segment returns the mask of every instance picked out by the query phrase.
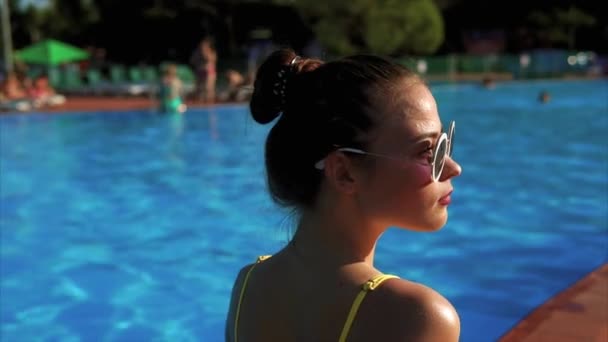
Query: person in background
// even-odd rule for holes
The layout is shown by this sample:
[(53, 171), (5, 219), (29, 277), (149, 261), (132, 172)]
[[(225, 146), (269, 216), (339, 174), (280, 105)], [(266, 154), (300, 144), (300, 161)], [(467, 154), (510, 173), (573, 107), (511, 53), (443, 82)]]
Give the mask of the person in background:
[(49, 81), (48, 76), (43, 74), (44, 75), (40, 75), (34, 79), (33, 84), (29, 92), (32, 99), (33, 99), (35, 107), (41, 107), (63, 105), (66, 101), (65, 96), (57, 93), (54, 88), (50, 85)]
[(175, 64), (168, 64), (165, 68), (161, 81), (159, 93), (160, 103), (159, 109), (163, 113), (184, 113), (187, 108), (182, 99), (183, 86), (181, 81), (177, 74), (177, 68)]
[(292, 240), (274, 255), (258, 257), (257, 261), (243, 267), (235, 278), (226, 323), (226, 341), (410, 341), (454, 342), (459, 340), (460, 324), (456, 310), (446, 298), (428, 286), (384, 273), (374, 265), (377, 239), (391, 226), (422, 232), (435, 232), (446, 224), (453, 189), (452, 180), (461, 174), (461, 167), (452, 157), (455, 124), (443, 127), (435, 100), (428, 86), (413, 71), (381, 57), (366, 55), (353, 56), (329, 62), (298, 57), (292, 50), (279, 50), (268, 56), (257, 72), (250, 107), (252, 118), (260, 124), (274, 123), (266, 139), (265, 156), (268, 186), (273, 200), (296, 213), (297, 223)]
[(215, 87), (217, 75), (216, 67), (217, 65), (217, 53), (212, 44), (212, 41), (210, 37), (205, 37), (198, 44), (190, 59), (190, 63), (194, 70), (196, 79), (195, 90), (196, 97), (209, 103), (213, 103), (215, 100)]
[(496, 84), (493, 78), (489, 76), (482, 78), (482, 84), (484, 88), (489, 89), (494, 89), (496, 86)]
[(550, 102), (551, 98), (551, 96), (549, 92), (543, 90), (543, 91), (540, 92), (538, 98), (539, 102), (543, 103), (547, 103)]
[(216, 91), (217, 69), (217, 52), (214, 47), (210, 38), (208, 38), (202, 41), (202, 53), (204, 61), (205, 75), (205, 94), (204, 98), (207, 103), (214, 103), (216, 99)]
[(249, 100), (251, 93), (252, 87), (246, 78), (239, 72), (233, 69), (227, 70), (225, 75), (227, 80), (227, 86), (225, 90), (218, 95), (218, 100), (225, 102), (240, 102)]
[(20, 81), (16, 73), (13, 72), (9, 72), (4, 80), (0, 84), (0, 109), (8, 111), (16, 110), (17, 111), (27, 111), (33, 108), (34, 104), (28, 94), (26, 89)]

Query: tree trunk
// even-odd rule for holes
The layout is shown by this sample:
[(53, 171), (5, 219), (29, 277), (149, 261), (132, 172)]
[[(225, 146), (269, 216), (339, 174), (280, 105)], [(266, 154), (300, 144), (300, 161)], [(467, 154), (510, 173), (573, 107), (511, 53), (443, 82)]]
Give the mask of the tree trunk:
[(575, 48), (575, 29), (576, 28), (572, 27), (568, 29), (568, 47), (571, 51), (572, 50)]

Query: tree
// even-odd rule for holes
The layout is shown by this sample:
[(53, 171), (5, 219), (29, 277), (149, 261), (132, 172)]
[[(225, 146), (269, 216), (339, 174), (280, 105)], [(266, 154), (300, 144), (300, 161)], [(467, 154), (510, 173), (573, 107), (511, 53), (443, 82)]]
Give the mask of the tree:
[(554, 9), (552, 13), (547, 14), (540, 11), (533, 11), (528, 18), (539, 30), (539, 35), (553, 44), (565, 44), (570, 49), (575, 49), (576, 45), (576, 30), (582, 27), (590, 27), (596, 24), (596, 19), (591, 15), (581, 10), (574, 6), (572, 6), (567, 9), (562, 9), (558, 8)]
[(36, 41), (41, 40), (43, 33), (43, 26), (46, 20), (46, 11), (42, 10), (31, 4), (24, 10), (23, 14), (24, 28), (27, 32), (29, 36), (31, 41)]
[(444, 41), (444, 28), (441, 14), (432, 1), (419, 0), (415, 1), (385, 0), (367, 11), (365, 15), (365, 30), (363, 34), (366, 44), (372, 52), (381, 54), (406, 53), (425, 55), (434, 53)]
[[(10, 32), (13, 48), (16, 49), (27, 43), (31, 42), (32, 33), (35, 36), (39, 30), (37, 28), (39, 18), (35, 18), (31, 13), (26, 13), (31, 9), (22, 7), (19, 0), (8, 0), (6, 4), (2, 5), (8, 5), (10, 17)], [(4, 42), (3, 40), (2, 48), (4, 49)], [(0, 0), (5, 1), (7, 0)]]
[[(18, 28), (16, 34), (19, 45), (28, 44), (47, 38), (55, 38), (69, 40), (76, 40), (86, 34), (87, 29), (100, 20), (99, 13), (96, 4), (93, 0), (49, 0), (46, 5), (36, 5), (30, 4), (23, 8), (15, 7), (11, 14), (13, 20)], [(27, 39), (23, 39), (21, 35), (25, 35)], [(17, 1), (12, 1), (12, 3), (17, 3)]]
[[(443, 20), (440, 11), (432, 0), (380, 0), (376, 1), (366, 0), (353, 0), (349, 1), (335, 0), (327, 0), (320, 2), (313, 0), (302, 0), (295, 2), (286, 1), (298, 9), (307, 20), (313, 28), (320, 42), (332, 53), (339, 55), (351, 54), (361, 52), (369, 52), (387, 55), (407, 53), (412, 54), (433, 54), (443, 42), (444, 36)], [(277, 0), (278, 4), (287, 2)]]

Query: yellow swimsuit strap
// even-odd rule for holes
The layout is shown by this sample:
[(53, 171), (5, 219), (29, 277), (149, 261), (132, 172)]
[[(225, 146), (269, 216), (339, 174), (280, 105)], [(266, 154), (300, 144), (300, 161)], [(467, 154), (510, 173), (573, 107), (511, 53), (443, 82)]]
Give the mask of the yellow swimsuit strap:
[(345, 342), (348, 335), (351, 327), (360, 305), (368, 292), (372, 291), (378, 287), (382, 283), (386, 280), (393, 278), (398, 278), (397, 276), (385, 274), (380, 275), (376, 276), (366, 282), (362, 287), (361, 291), (359, 292), (352, 305), (343, 329), (339, 338), (339, 342)]
[(238, 302), (235, 316), (234, 331), (234, 341), (237, 342), (237, 332), (240, 310), (246, 287), (248, 281), (251, 273), (257, 264), (258, 264), (271, 257), (271, 255), (264, 255), (258, 257), (255, 263), (251, 266), (247, 272), (241, 288), (240, 294)]

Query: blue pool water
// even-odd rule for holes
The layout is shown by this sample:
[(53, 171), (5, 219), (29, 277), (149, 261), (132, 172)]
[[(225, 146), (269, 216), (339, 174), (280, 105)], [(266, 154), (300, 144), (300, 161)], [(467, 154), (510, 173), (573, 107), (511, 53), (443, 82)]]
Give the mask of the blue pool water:
[[(3, 115), (0, 120), (1, 341), (221, 341), (232, 282), (237, 270), (260, 254), (273, 253), (287, 241), (291, 226), (286, 212), (277, 209), (266, 194), (263, 164), (263, 142), (269, 127), (252, 123), (245, 106), (229, 106), (206, 110), (192, 110), (183, 117), (155, 115), (149, 111), (115, 113)], [(492, 91), (472, 84), (433, 86), (444, 122), (457, 119), (455, 154), (465, 173), (454, 181), (455, 190), (448, 224), (439, 233), (425, 234), (391, 229), (380, 239), (376, 260), (381, 270), (430, 285), (453, 302), (462, 319), (462, 342), (495, 341), (534, 308), (608, 260), (608, 81), (501, 83)], [(549, 104), (538, 104), (536, 96), (544, 88), (554, 96)]]

